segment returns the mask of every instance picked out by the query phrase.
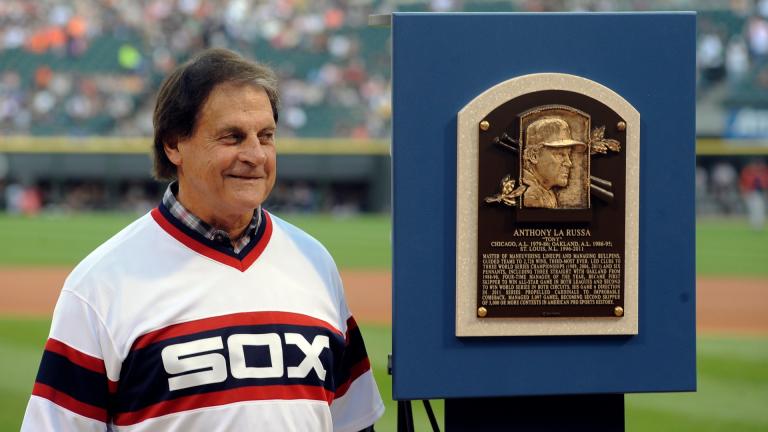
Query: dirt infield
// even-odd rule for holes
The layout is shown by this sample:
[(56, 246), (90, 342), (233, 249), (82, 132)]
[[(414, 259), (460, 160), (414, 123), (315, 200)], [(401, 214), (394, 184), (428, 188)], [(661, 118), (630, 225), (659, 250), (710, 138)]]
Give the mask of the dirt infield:
[[(718, 278), (699, 278), (697, 282), (697, 326), (700, 332), (710, 333), (768, 334), (768, 279)], [(0, 268), (0, 316), (50, 316), (57, 296), (65, 278), (70, 269), (62, 267), (46, 268)], [(350, 306), (359, 322), (388, 324), (391, 319), (391, 273), (378, 271), (343, 271), (342, 275), (345, 285)]]
[[(0, 316), (51, 316), (59, 292), (71, 267), (49, 267), (45, 268), (29, 267), (0, 268)], [(391, 276), (389, 272), (349, 271), (342, 273), (350, 306), (359, 322), (389, 324), (391, 313)]]

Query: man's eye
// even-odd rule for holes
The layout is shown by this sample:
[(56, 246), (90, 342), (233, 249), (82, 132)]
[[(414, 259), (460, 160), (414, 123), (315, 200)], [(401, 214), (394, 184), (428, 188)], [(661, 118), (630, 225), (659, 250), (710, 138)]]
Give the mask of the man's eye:
[(274, 136), (275, 136), (274, 132), (266, 132), (261, 134), (260, 133), (259, 138), (263, 141), (270, 141), (274, 140)]
[(220, 138), (220, 141), (227, 143), (236, 143), (240, 141), (240, 137), (238, 135), (232, 134), (230, 135), (226, 135)]

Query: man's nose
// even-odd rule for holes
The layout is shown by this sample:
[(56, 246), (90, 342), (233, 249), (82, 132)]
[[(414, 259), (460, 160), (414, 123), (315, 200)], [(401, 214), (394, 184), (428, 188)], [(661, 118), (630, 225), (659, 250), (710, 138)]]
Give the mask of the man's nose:
[(250, 137), (242, 143), (240, 151), (238, 155), (240, 161), (254, 165), (262, 165), (266, 160), (266, 152), (258, 137)]
[(568, 154), (564, 156), (563, 164), (564, 166), (569, 168), (572, 167), (572, 162)]

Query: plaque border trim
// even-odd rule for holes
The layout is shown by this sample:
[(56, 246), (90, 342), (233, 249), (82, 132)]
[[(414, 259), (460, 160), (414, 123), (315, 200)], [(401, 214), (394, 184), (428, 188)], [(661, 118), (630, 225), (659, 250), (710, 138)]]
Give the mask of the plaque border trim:
[[(612, 90), (594, 81), (574, 75), (558, 73), (537, 73), (512, 78), (495, 85), (477, 96), (459, 111), (457, 123), (456, 290), (456, 337), (503, 336), (614, 335), (638, 335), (639, 190), (640, 114), (629, 102)], [(624, 316), (619, 318), (612, 317), (477, 318), (477, 239), (478, 167), (479, 123), (495, 109), (507, 101), (526, 94), (546, 90), (560, 90), (577, 92), (598, 100), (619, 114), (626, 121), (626, 162)]]

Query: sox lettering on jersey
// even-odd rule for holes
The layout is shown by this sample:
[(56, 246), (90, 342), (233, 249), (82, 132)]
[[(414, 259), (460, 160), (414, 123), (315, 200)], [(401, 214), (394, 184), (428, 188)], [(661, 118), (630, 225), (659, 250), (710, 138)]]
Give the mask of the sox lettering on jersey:
[(243, 400), (290, 399), (310, 399), (330, 402), (346, 392), (350, 381), (357, 377), (356, 368), (357, 364), (367, 365), (367, 360), (356, 325), (347, 328), (353, 333), (344, 334), (326, 323), (304, 315), (282, 312), (252, 312), (227, 315), (180, 323), (151, 332), (138, 338), (122, 364), (118, 391), (112, 400), (118, 424), (127, 424), (148, 415), (157, 415), (158, 410), (177, 409), (173, 403), (190, 410), (190, 398), (198, 398), (200, 405), (216, 402), (221, 397), (239, 398)]
[[(325, 380), (326, 372), (319, 355), (330, 346), (328, 336), (316, 335), (311, 343), (299, 333), (285, 333), (285, 344), (297, 346), (305, 356), (299, 365), (284, 368), (283, 343), (278, 333), (251, 334), (241, 333), (230, 335), (227, 339), (227, 354), (229, 358), (229, 367), (232, 377), (239, 379), (254, 378), (281, 378), (287, 373), (288, 378), (305, 378), (313, 369), (321, 380)], [(165, 346), (161, 353), (162, 361), (166, 372), (172, 376), (168, 380), (169, 389), (173, 391), (208, 384), (224, 382), (228, 376), (226, 359), (221, 352), (224, 347), (222, 336), (217, 336)], [(247, 366), (245, 350), (246, 346), (263, 346), (268, 348), (269, 366)]]

